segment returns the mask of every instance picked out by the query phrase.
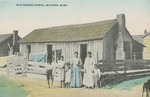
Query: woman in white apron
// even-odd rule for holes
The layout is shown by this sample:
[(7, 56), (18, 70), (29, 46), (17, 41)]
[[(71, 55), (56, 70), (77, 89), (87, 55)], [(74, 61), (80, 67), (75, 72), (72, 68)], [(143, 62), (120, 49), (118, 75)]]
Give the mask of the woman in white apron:
[(94, 84), (93, 80), (93, 76), (95, 61), (93, 57), (92, 58), (92, 53), (90, 52), (89, 51), (85, 60), (84, 67), (84, 71), (83, 84), (84, 86), (85, 84), (86, 88), (92, 88)]

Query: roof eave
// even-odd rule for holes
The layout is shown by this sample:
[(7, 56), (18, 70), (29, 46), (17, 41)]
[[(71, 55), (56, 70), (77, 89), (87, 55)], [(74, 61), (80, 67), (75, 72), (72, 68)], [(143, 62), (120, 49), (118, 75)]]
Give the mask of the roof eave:
[(2, 41), (0, 43), (1, 44), (11, 37), (13, 36), (11, 35)]
[(65, 43), (78, 42), (91, 41), (98, 40), (102, 40), (104, 38), (97, 38), (95, 39), (82, 40), (72, 41), (45, 41), (33, 42), (18, 42), (19, 44), (23, 44), (36, 43)]
[(133, 40), (134, 42), (144, 47), (146, 47), (146, 46), (142, 44), (135, 40)]
[(150, 35), (150, 33), (149, 33), (145, 35), (141, 38), (145, 38), (145, 37)]

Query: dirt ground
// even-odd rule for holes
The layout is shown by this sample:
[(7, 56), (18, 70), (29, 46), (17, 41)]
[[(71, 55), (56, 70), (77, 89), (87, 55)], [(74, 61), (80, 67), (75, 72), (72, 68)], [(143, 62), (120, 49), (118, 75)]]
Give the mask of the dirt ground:
[(0, 66), (3, 66), (7, 64), (7, 57), (0, 57)]
[(54, 83), (54, 85), (50, 88), (48, 88), (46, 80), (36, 78), (28, 77), (23, 77), (11, 76), (7, 76), (5, 72), (4, 71), (0, 71), (0, 76), (4, 76), (22, 85), (23, 85), (24, 89), (30, 94), (26, 97), (141, 97), (142, 95), (142, 85), (137, 86), (132, 88), (133, 89), (129, 91), (125, 90), (111, 89), (93, 89), (93, 90), (82, 88), (70, 88), (72, 89), (64, 88), (59, 88), (59, 84), (58, 83)]

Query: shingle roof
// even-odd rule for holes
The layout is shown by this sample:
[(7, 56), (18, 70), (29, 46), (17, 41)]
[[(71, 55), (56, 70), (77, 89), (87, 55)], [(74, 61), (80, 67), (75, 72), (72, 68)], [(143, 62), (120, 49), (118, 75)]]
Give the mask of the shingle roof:
[(142, 39), (143, 35), (132, 35), (133, 39), (137, 41), (142, 44), (143, 44), (143, 37)]
[(4, 42), (6, 40), (12, 36), (12, 34), (1, 34), (0, 37), (0, 44)]
[(44, 42), (63, 42), (80, 41), (89, 40), (98, 39), (102, 39), (117, 22), (117, 21), (115, 18), (114, 20), (110, 20), (97, 22), (91, 23), (81, 24), (71, 25), (61, 26), (53, 27), (49, 28), (37, 29), (34, 30), (18, 42), (21, 43), (27, 43)]

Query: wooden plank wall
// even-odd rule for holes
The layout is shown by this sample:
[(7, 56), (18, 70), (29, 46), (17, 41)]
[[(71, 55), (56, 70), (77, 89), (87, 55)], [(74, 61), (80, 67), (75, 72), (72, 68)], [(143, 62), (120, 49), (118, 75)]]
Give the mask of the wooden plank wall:
[(103, 58), (104, 56), (103, 60), (115, 60), (116, 59), (116, 55), (115, 57), (116, 53), (115, 50), (116, 52), (115, 45), (118, 38), (119, 33), (118, 29), (119, 30), (117, 23), (116, 26), (115, 24), (113, 28), (112, 26), (112, 29), (108, 32), (104, 38), (103, 45), (104, 45), (103, 48)]
[[(62, 49), (62, 55), (64, 56), (65, 60), (65, 61), (69, 61), (71, 60), (73, 56), (75, 51), (77, 51), (79, 54), (80, 57), (80, 44), (87, 44), (87, 51), (91, 51), (93, 55), (96, 60), (102, 60), (103, 48), (102, 50), (103, 46), (102, 48), (103, 44), (103, 40), (94, 40), (92, 41), (88, 41), (76, 42), (60, 43), (33, 43), (29, 44), (31, 45), (31, 54), (38, 53), (45, 53), (46, 55), (47, 49), (47, 45), (50, 44), (52, 45), (52, 49), (55, 50)], [(27, 54), (27, 44), (20, 44), (20, 52), (24, 54)]]

